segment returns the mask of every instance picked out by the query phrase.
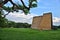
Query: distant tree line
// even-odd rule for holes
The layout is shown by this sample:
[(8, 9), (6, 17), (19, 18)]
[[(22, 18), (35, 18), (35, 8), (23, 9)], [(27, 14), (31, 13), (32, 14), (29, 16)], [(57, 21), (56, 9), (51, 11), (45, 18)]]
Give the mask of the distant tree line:
[(55, 30), (60, 29), (60, 25), (58, 26), (53, 25), (53, 29)]
[(30, 28), (31, 26), (31, 24), (25, 23), (18, 23), (11, 21), (6, 21), (5, 25), (3, 21), (3, 23), (0, 23), (0, 28)]
[(7, 27), (12, 28), (10, 27), (17, 28), (30, 28), (31, 26), (31, 24), (25, 23), (16, 23), (12, 21), (9, 21), (7, 25)]

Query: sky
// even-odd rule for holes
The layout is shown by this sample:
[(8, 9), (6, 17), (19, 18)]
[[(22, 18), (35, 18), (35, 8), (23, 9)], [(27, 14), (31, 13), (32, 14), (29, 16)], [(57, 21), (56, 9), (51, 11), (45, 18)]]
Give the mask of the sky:
[[(52, 12), (52, 14), (53, 18), (52, 16), (53, 20), (53, 25), (60, 25), (60, 0), (36, 0), (38, 1), (37, 5), (39, 5), (35, 8), (31, 8), (30, 13), (31, 14), (25, 15), (26, 14), (19, 12), (21, 11), (17, 12), (11, 13), (5, 17), (7, 18), (7, 19), (12, 21), (19, 22), (24, 22), (22, 23), (26, 22), (32, 24), (33, 17), (35, 16), (39, 16), (44, 15), (42, 14), (48, 12)], [(28, 0), (23, 0), (27, 7), (28, 3)], [(12, 6), (10, 2), (9, 1), (6, 5), (5, 3), (5, 7), (7, 5), (8, 6)], [(19, 3), (20, 3), (19, 0), (17, 1), (18, 0), (13, 0), (15, 4), (16, 2)]]

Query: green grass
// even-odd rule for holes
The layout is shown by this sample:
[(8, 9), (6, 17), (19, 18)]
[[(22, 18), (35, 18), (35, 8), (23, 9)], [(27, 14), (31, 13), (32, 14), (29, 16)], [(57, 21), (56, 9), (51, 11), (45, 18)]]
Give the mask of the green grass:
[(0, 28), (0, 40), (60, 40), (60, 30), (37, 30), (26, 28)]

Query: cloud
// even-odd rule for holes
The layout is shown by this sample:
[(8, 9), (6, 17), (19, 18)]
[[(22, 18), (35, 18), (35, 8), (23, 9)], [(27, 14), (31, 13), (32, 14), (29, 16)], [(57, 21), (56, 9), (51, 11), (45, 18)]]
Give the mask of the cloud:
[(35, 14), (31, 14), (33, 13), (26, 15), (23, 13), (17, 12), (19, 13), (13, 12), (15, 13), (10, 13), (9, 16), (8, 14), (6, 18), (9, 20), (17, 22), (21, 22), (25, 23), (23, 22), (30, 23), (31, 25), (33, 17), (38, 15)]
[(60, 18), (57, 17), (53, 17), (53, 22), (60, 22)]
[(58, 17), (53, 17), (53, 24), (56, 25), (60, 25), (60, 18)]

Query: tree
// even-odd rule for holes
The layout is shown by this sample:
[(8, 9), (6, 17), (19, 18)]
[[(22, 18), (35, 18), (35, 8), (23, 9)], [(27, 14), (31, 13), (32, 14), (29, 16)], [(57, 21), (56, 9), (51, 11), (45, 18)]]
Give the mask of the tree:
[(12, 27), (16, 27), (16, 23), (12, 21), (8, 21), (7, 26), (8, 28)]
[(5, 28), (3, 27), (8, 27), (6, 26), (7, 24), (7, 19), (3, 17), (3, 14), (2, 14), (0, 9), (0, 27)]
[[(37, 0), (28, 0), (29, 3), (27, 7), (23, 0), (19, 0), (21, 1), (20, 5), (19, 3), (14, 3), (12, 0), (0, 0), (0, 27), (5, 27), (5, 25), (7, 22), (5, 16), (6, 18), (6, 14), (7, 16), (10, 12), (14, 12), (14, 11), (18, 12), (18, 10), (22, 10), (26, 15), (28, 14), (31, 8), (37, 7)], [(3, 6), (9, 1), (10, 1), (10, 3), (14, 6), (11, 7)], [(8, 12), (7, 14), (2, 13), (3, 9), (4, 10)], [(21, 4), (22, 2), (22, 6)]]
[(30, 28), (31, 26), (31, 24), (25, 23), (16, 23), (15, 29), (16, 28)]
[[(20, 5), (18, 2), (17, 4), (12, 1), (13, 0), (0, 0), (0, 8), (2, 8), (2, 9), (7, 11), (8, 13), (4, 15), (4, 17), (9, 14), (9, 13), (14, 11), (18, 12), (18, 10), (22, 10), (25, 14), (28, 14), (31, 8), (37, 7), (37, 0), (28, 0), (29, 3), (27, 7), (23, 0), (19, 0), (21, 1)], [(8, 1), (10, 1), (10, 2), (13, 6), (12, 7), (8, 7), (4, 6)], [(22, 6), (21, 4), (22, 2)]]

